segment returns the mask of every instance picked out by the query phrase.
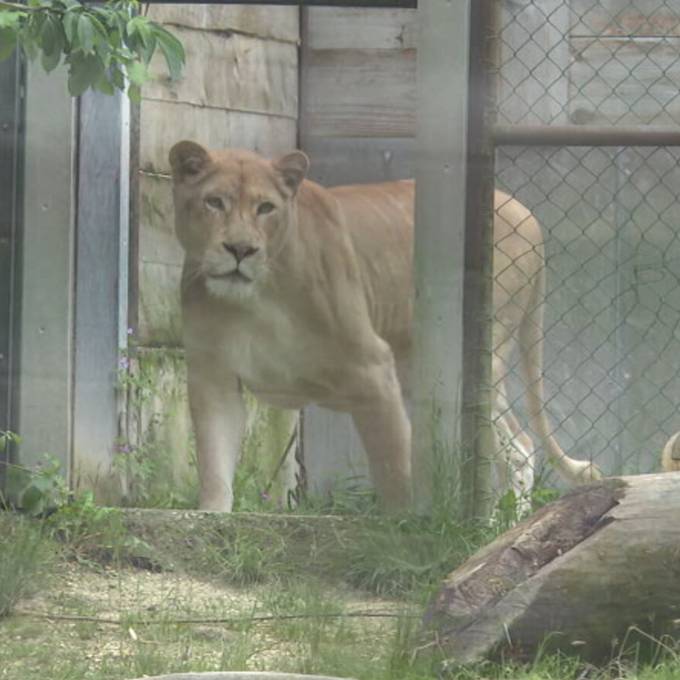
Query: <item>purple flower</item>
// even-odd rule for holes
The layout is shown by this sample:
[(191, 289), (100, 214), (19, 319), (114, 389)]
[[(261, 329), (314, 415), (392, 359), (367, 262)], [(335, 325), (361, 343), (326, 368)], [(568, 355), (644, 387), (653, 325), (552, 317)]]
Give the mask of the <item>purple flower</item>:
[(128, 357), (124, 356), (119, 359), (119, 368), (125, 370), (129, 369), (130, 365), (130, 362)]

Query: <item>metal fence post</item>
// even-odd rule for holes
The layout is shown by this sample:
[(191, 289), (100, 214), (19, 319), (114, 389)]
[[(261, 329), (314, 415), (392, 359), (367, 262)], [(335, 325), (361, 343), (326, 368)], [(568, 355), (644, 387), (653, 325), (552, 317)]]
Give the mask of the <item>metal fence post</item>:
[(414, 493), (417, 510), (429, 511), (437, 489), (433, 481), (442, 479), (440, 464), (460, 480), (463, 464), (463, 455), (459, 445), (460, 425), (460, 391), (462, 366), (463, 305), (462, 301), (464, 254), (468, 70), (469, 62), (469, 27), (471, 0), (423, 0), (419, 3), (418, 98), (416, 170), (416, 222), (414, 264), (415, 290), (414, 338), (413, 441)]
[(499, 65), (500, 0), (477, 0), (472, 9), (470, 32), (470, 82), (465, 250), (464, 306), (463, 317), (463, 404), (461, 441), (467, 453), (463, 488), (466, 517), (487, 518), (493, 507), (493, 495), (491, 471), (495, 445), (492, 417), (493, 385), (492, 367), (493, 353), (493, 284), (495, 149), (492, 134), (495, 118), (497, 73)]

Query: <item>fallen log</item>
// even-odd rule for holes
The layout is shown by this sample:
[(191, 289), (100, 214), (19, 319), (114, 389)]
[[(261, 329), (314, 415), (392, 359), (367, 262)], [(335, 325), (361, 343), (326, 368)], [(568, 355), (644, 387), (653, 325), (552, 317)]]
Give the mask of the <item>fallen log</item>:
[(437, 648), (451, 666), (489, 659), (533, 660), (540, 651), (573, 653), (591, 662), (606, 662), (626, 647), (646, 641), (658, 647), (663, 636), (680, 636), (680, 472), (613, 478), (574, 490), (538, 512), (494, 541), (449, 575), (424, 616), (425, 645)]

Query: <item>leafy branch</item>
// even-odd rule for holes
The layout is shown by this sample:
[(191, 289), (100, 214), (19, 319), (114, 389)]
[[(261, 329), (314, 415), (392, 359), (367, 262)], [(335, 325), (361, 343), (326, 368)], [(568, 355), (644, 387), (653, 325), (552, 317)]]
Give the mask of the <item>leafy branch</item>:
[(101, 6), (87, 6), (76, 0), (30, 0), (26, 5), (0, 0), (0, 60), (7, 59), (19, 46), (30, 60), (40, 57), (43, 68), (50, 73), (63, 61), (69, 69), (68, 88), (72, 96), (78, 96), (89, 88), (112, 95), (116, 89), (127, 92), (131, 100), (139, 101), (143, 84), (150, 79), (148, 66), (156, 50), (162, 51), (171, 80), (179, 79), (185, 62), (185, 52), (179, 40), (159, 24), (138, 13), (140, 3), (136, 0), (110, 0)]

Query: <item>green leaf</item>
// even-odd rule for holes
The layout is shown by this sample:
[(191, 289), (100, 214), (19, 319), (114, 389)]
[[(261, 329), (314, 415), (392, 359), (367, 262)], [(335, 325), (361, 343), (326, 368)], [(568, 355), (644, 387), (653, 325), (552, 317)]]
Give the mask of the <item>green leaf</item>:
[(57, 30), (57, 21), (52, 15), (48, 15), (43, 23), (40, 35), (40, 41), (43, 51), (47, 53), (52, 53), (55, 48)]
[(154, 25), (154, 33), (166, 60), (167, 66), (172, 80), (176, 80), (180, 78), (185, 62), (185, 54), (184, 49), (180, 41), (174, 36), (162, 27)]
[(44, 51), (41, 58), (41, 62), (44, 70), (48, 73), (54, 70), (59, 64), (61, 60), (61, 50), (56, 50), (50, 53)]
[(151, 34), (148, 43), (145, 44), (141, 55), (143, 60), (145, 64), (149, 64), (152, 58), (157, 46), (157, 40), (155, 35)]
[(69, 91), (72, 96), (79, 96), (89, 87), (98, 81), (104, 71), (104, 67), (100, 59), (95, 54), (88, 54), (76, 53), (71, 55), (68, 84)]
[(16, 47), (16, 34), (14, 30), (6, 28), (0, 28), (0, 62), (12, 55)]
[(102, 73), (102, 75), (94, 84), (94, 89), (107, 95), (114, 95), (114, 87), (109, 80), (106, 73)]
[(127, 75), (131, 83), (139, 87), (149, 80), (150, 77), (146, 66), (142, 62), (134, 61), (127, 65)]
[(64, 15), (62, 21), (65, 35), (71, 48), (75, 47), (75, 43), (77, 42), (77, 30), (79, 13), (70, 9)]
[(94, 46), (96, 39), (96, 35), (94, 26), (89, 16), (85, 13), (81, 13), (78, 17), (77, 28), (78, 47), (83, 51), (87, 53), (92, 53), (94, 50)]
[(39, 490), (35, 486), (31, 485), (23, 493), (20, 501), (22, 509), (23, 509), (31, 514), (36, 515), (43, 511), (46, 499), (44, 493)]
[(117, 63), (111, 65), (110, 72), (110, 79), (114, 86), (122, 91), (125, 90), (125, 76), (120, 68)]
[(16, 11), (0, 10), (0, 28), (18, 28), (19, 24), (27, 18), (28, 14)]
[(131, 83), (128, 88), (128, 96), (130, 100), (134, 103), (141, 103), (141, 88), (136, 85)]

